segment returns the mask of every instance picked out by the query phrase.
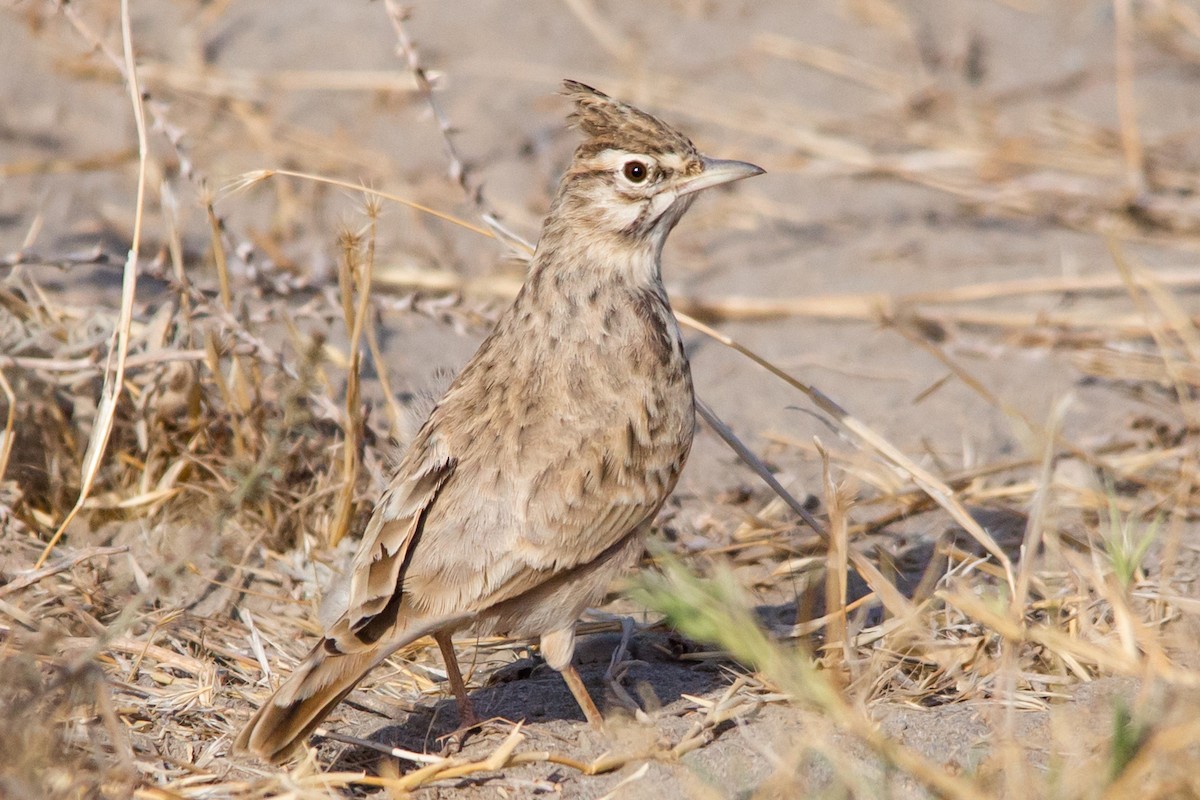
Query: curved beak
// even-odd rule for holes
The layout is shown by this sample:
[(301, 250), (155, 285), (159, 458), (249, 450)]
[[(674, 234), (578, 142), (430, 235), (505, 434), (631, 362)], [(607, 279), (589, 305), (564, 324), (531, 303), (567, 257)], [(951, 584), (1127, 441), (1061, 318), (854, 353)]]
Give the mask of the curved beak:
[(734, 160), (721, 160), (702, 156), (703, 171), (698, 174), (679, 183), (676, 188), (676, 196), (682, 196), (727, 183), (762, 174), (766, 171), (751, 163)]

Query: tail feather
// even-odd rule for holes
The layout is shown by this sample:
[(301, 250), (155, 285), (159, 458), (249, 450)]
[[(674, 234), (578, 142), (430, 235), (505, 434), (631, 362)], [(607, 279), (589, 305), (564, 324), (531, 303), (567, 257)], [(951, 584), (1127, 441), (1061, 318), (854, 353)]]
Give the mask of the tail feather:
[(263, 705), (241, 732), (234, 744), (235, 749), (252, 753), (265, 760), (276, 763), (284, 760), (296, 750), (334, 708), (386, 654), (375, 648), (348, 654), (327, 653), (322, 641), (308, 655), (292, 674)]
[(404, 620), (372, 646), (345, 654), (326, 649), (327, 638), (318, 643), (250, 720), (234, 742), (234, 750), (252, 753), (266, 761), (277, 763), (286, 760), (322, 722), (339, 702), (347, 696), (370, 670), (404, 646), (436, 631), (453, 631), (467, 624), (473, 614), (461, 613), (416, 621)]

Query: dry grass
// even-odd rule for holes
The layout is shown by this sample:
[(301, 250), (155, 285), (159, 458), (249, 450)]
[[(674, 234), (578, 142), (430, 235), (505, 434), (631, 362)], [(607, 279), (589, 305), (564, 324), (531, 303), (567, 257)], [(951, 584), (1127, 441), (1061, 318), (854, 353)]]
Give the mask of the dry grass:
[[(46, 291), (39, 276), (53, 269), (119, 266), (102, 253), (50, 258), (38, 254), (34, 229), (23, 249), (0, 260), (0, 590), (0, 795), (8, 797), (315, 797), (385, 791), (396, 797), (469, 777), (498, 782), (526, 765), (554, 765), (589, 776), (649, 762), (673, 763), (738, 730), (772, 768), (761, 796), (1151, 798), (1200, 797), (1199, 529), (1200, 496), (1200, 328), (1190, 296), (1200, 285), (1196, 273), (1148, 270), (1128, 252), (1131, 242), (1158, 241), (1193, 250), (1200, 244), (1200, 208), (1189, 193), (1200, 166), (1138, 129), (1129, 39), (1135, 26), (1168, 56), (1189, 64), (1200, 57), (1200, 16), (1184, 2), (1149, 2), (1139, 15), (1117, 0), (1118, 129), (1050, 118), (1022, 139), (959, 128), (963, 93), (866, 65), (846, 54), (773, 35), (757, 42), (762, 53), (860, 82), (896, 102), (868, 136), (812, 120), (776, 99), (712, 97), (658, 80), (649, 89), (656, 104), (735, 130), (748, 124), (794, 155), (841, 174), (893, 177), (951, 193), (982, 212), (1030, 217), (1109, 237), (1112, 275), (978, 284), (947, 291), (792, 298), (679, 297), (684, 322), (750, 358), (816, 408), (848, 445), (775, 438), (825, 467), (819, 520), (780, 485), (742, 499), (739, 524), (712, 535), (677, 531), (633, 589), (647, 609), (708, 650), (685, 655), (729, 670), (724, 689), (636, 717), (664, 730), (592, 756), (535, 740), (518, 724), (496, 744), (451, 759), (396, 750), (379, 770), (345, 769), (326, 747), (284, 772), (227, 758), (231, 734), (316, 632), (320, 593), (351, 549), (413, 405), (400, 401), (376, 334), (383, 312), (477, 331), (518, 284), (506, 274), (468, 277), (448, 268), (376, 265), (381, 192), (340, 183), (362, 200), (328, 286), (313, 283), (276, 251), (280, 238), (244, 235), (207, 192), (214, 183), (188, 150), (179, 96), (226, 104), (248, 131), (263, 121), (248, 97), (294, 88), (396, 91), (429, 107), (446, 146), (452, 214), (397, 196), (419, 219), (442, 218), (424, 240), (488, 236), (521, 253), (528, 246), (498, 222), (463, 159), (397, 6), (386, 6), (415, 89), (395, 86), (395, 76), (182, 72), (144, 61), (136, 73), (153, 81), (148, 95), (127, 84), (142, 140), (137, 150), (94, 160), (18, 161), (0, 165), (6, 176), (90, 170), (137, 157), (139, 193), (119, 308), (95, 308)], [(711, 327), (721, 322), (794, 317), (874, 322), (899, 334), (1008, 418), (1025, 454), (958, 470), (936, 469), (898, 448), (843, 404)], [(1157, 414), (1124, 430), (1070, 439), (1062, 430), (1075, 410), (1065, 401), (1048, 420), (1027, 419), (958, 359), (951, 344), (966, 334), (1008, 348), (1065, 351), (1080, 371), (1146, 396)], [(987, 749), (975, 763), (950, 765), (880, 726), (894, 708), (976, 707), (992, 727)], [(90, 50), (72, 78), (134, 75), (129, 13), (86, 19), (74, 5), (27, 6), (31, 29), (67, 31)], [(164, 211), (152, 260), (141, 256), (146, 172), (172, 160), (208, 225), (210, 271), (184, 245), (185, 231)], [(368, 681), (385, 712), (442, 696), (435, 648), (419, 641)], [(1127, 680), (1124, 705), (1103, 705), (1097, 738), (1054, 719), (1045, 738), (1030, 742), (1020, 714), (1057, 708), (1082, 685)], [(304, 205), (299, 194), (333, 180), (268, 168), (234, 183), (239, 190), (272, 194), (282, 210)], [(755, 715), (772, 706), (794, 708), (807, 733), (795, 746), (758, 739)], [(567, 6), (618, 60), (637, 52), (590, 2)], [(1036, 313), (1005, 302), (1030, 296), (1116, 296), (1107, 311), (1068, 308)], [(849, 3), (874, 24), (911, 35), (891, 2)], [(903, 541), (895, 526), (916, 519), (953, 521), (944, 536)], [(482, 642), (479, 669), (512, 659), (513, 642)], [(772, 475), (706, 408), (705, 417), (766, 478)], [(136, 303), (139, 275), (165, 285), (154, 304)], [(329, 734), (363, 764), (369, 743)], [(122, 48), (101, 33), (111, 22), (123, 30)], [(265, 254), (248, 269), (245, 251)]]

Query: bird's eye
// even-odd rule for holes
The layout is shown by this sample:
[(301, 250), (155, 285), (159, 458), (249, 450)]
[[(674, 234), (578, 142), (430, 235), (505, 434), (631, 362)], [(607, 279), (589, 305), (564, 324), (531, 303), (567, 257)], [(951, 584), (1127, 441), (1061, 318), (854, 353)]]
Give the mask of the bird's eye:
[(632, 160), (625, 163), (623, 173), (626, 179), (633, 183), (640, 183), (646, 180), (648, 173), (648, 167), (643, 163), (636, 160)]

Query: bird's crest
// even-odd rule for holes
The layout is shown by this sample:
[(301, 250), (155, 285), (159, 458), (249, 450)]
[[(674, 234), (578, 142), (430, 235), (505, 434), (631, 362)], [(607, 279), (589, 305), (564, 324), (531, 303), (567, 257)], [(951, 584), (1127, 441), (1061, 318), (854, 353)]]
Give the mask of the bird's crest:
[(569, 118), (570, 123), (581, 130), (587, 137), (576, 152), (576, 157), (590, 157), (609, 148), (650, 155), (673, 153), (686, 157), (699, 155), (690, 139), (654, 116), (614, 99), (590, 86), (571, 80), (564, 80), (563, 94), (574, 102), (575, 109)]

